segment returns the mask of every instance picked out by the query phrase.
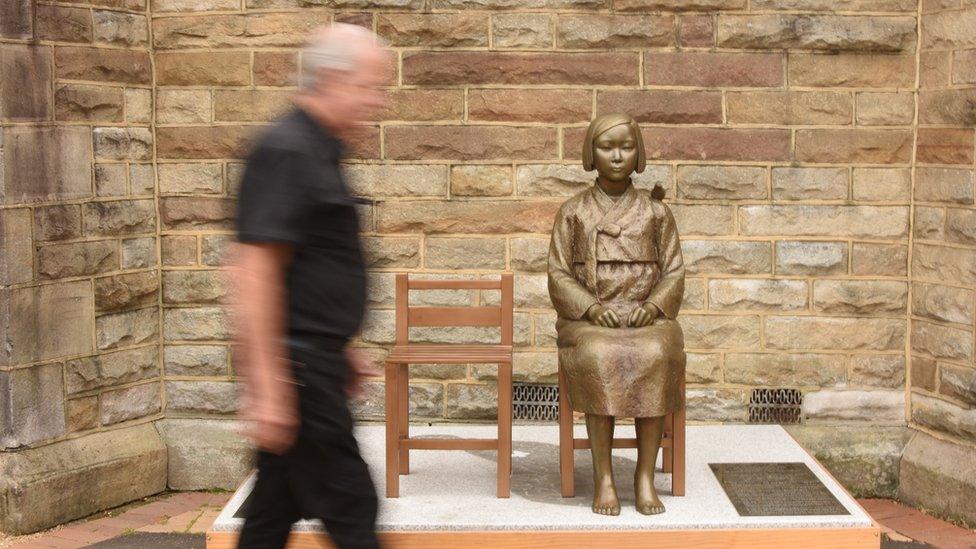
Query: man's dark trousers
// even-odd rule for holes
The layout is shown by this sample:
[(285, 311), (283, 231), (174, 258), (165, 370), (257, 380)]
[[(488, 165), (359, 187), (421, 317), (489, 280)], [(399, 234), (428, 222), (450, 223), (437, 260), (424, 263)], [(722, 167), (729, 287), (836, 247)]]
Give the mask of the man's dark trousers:
[(248, 506), (238, 547), (245, 549), (284, 548), (292, 523), (303, 518), (318, 519), (322, 521), (333, 543), (340, 549), (374, 549), (379, 547), (375, 527), (378, 503), (375, 488), (353, 434), (353, 419), (348, 407), (345, 387), (349, 368), (341, 350), (324, 350), (301, 341), (290, 340), (290, 350), (295, 380), (298, 385), (301, 425), (296, 444), (282, 456), (263, 452), (258, 453), (257, 478)]

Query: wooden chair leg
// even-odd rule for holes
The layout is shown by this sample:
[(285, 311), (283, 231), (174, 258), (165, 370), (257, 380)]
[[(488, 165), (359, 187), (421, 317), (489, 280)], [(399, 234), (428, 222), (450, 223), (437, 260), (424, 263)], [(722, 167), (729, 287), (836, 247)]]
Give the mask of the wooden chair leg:
[[(677, 496), (685, 496), (686, 468), (686, 409), (682, 408), (674, 413), (673, 465), (672, 482), (672, 495)], [(683, 382), (680, 390), (684, 393), (685, 387)]]
[(664, 424), (664, 428), (665, 438), (669, 438), (672, 445), (672, 447), (668, 447), (662, 448), (662, 469), (664, 473), (672, 473), (673, 469), (673, 449), (674, 417), (674, 413), (665, 415)]
[(399, 496), (399, 463), (398, 408), (398, 395), (399, 391), (398, 364), (387, 362), (385, 370), (385, 408), (386, 430), (386, 497), (395, 498)]
[[(407, 363), (398, 364), (398, 420), (398, 430), (399, 438), (404, 440), (409, 439), (409, 406), (410, 402), (409, 393), (409, 367)], [(399, 474), (409, 474), (410, 463), (409, 456), (409, 449), (403, 447), (399, 453)]]
[(498, 364), (498, 412), (497, 491), (497, 498), (510, 498), (512, 442), (512, 363)]
[(574, 497), (575, 493), (574, 478), (574, 446), (573, 419), (572, 410), (569, 403), (564, 373), (560, 368), (558, 377), (559, 381), (559, 453), (561, 492), (563, 497)]

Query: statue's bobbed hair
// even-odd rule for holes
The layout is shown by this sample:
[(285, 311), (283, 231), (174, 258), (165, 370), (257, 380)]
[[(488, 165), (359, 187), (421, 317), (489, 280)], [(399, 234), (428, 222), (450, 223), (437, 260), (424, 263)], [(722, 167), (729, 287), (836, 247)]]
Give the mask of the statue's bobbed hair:
[[(646, 156), (641, 129), (635, 120), (629, 115), (622, 113), (611, 113), (598, 116), (592, 120), (585, 134), (582, 153), (582, 163), (585, 171), (591, 171), (595, 169), (594, 154), (594, 142), (602, 134), (608, 130), (619, 125), (626, 125), (630, 127), (635, 138), (637, 153), (637, 164), (635, 170), (636, 174), (643, 172), (646, 166)], [(651, 195), (658, 200), (664, 199), (665, 191), (661, 186), (655, 186)]]

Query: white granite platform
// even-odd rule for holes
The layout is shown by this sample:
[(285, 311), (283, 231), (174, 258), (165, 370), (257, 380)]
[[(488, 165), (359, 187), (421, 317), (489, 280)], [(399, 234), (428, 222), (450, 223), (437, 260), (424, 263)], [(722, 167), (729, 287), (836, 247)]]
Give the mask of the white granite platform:
[[(687, 474), (686, 497), (670, 497), (670, 476), (657, 470), (656, 485), (668, 512), (653, 516), (640, 515), (634, 508), (633, 475), (636, 462), (636, 449), (614, 449), (614, 471), (622, 507), (620, 516), (602, 516), (591, 513), (592, 484), (589, 451), (576, 451), (576, 498), (561, 498), (559, 483), (557, 426), (516, 425), (513, 430), (514, 448), (511, 499), (495, 498), (495, 453), (491, 451), (411, 451), (411, 474), (400, 478), (400, 498), (386, 499), (384, 495), (384, 427), (378, 424), (356, 428), (361, 449), (370, 466), (380, 497), (379, 529), (384, 531), (477, 530), (549, 530), (787, 528), (865, 528), (873, 523), (863, 510), (781, 426), (687, 426)], [(724, 462), (805, 462), (851, 515), (740, 517), (707, 464)], [(432, 426), (411, 426), (411, 436), (490, 437), (496, 432), (493, 426), (436, 425)], [(249, 491), (253, 477), (243, 484), (214, 523), (213, 532), (238, 531), (243, 521), (233, 516)], [(321, 531), (319, 521), (300, 521), (294, 531)], [(633, 426), (617, 426), (617, 437), (633, 437)], [(577, 425), (577, 437), (585, 437), (585, 428)]]

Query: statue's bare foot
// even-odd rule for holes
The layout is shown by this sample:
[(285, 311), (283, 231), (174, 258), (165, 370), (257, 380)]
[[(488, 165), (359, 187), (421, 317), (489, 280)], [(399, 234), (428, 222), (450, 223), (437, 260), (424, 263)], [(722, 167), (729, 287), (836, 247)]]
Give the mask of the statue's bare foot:
[(612, 476), (608, 475), (601, 480), (595, 483), (595, 489), (592, 507), (594, 513), (605, 515), (619, 515), (621, 507), (613, 481)]
[(665, 511), (665, 507), (660, 501), (654, 486), (652, 473), (638, 470), (635, 474), (635, 484), (636, 506), (637, 511), (645, 515), (661, 514)]

